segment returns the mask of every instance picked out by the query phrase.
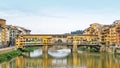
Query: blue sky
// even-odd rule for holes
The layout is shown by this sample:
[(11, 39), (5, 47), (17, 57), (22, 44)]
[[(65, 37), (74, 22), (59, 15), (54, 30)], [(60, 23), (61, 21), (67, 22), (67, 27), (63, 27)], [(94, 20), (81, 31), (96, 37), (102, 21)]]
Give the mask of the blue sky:
[(120, 19), (120, 0), (0, 0), (0, 18), (6, 19), (8, 21), (6, 22), (9, 26), (10, 24), (15, 25), (22, 26), (32, 30), (32, 33), (40, 33), (44, 34), (49, 33), (67, 33), (76, 30), (88, 28), (91, 23), (110, 24), (114, 23), (112, 22), (119, 19)]

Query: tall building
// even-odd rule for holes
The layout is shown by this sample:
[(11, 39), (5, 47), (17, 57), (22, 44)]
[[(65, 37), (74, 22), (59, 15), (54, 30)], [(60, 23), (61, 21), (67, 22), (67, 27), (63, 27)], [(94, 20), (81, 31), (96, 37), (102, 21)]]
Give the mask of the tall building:
[(0, 19), (0, 47), (4, 47), (2, 46), (6, 45), (6, 34), (5, 36), (6, 32), (6, 20), (2, 19)]
[(6, 32), (7, 36), (6, 34), (7, 38), (7, 40), (6, 38), (8, 46), (14, 46), (15, 44), (15, 40), (18, 34), (19, 35), (23, 35), (30, 34), (31, 30), (26, 29), (22, 27), (18, 26), (7, 25), (7, 31)]
[(96, 23), (91, 24), (90, 27), (89, 27), (86, 29), (85, 29), (83, 34), (87, 34), (98, 35), (98, 39), (96, 40), (99, 40), (99, 43), (105, 45), (109, 45), (107, 46), (112, 45), (120, 45), (120, 20), (117, 20), (112, 23), (114, 24), (108, 25), (103, 25)]
[(109, 31), (109, 35), (110, 45), (115, 45), (116, 41), (116, 35), (115, 26), (113, 25), (111, 25), (109, 29), (110, 33)]
[(120, 20), (116, 20), (116, 22), (115, 20), (113, 24), (114, 28), (114, 33), (115, 45), (119, 45), (120, 47)]
[(101, 29), (101, 44), (108, 45), (109, 45), (109, 35), (110, 25), (103, 25)]
[(97, 39), (100, 43), (101, 41), (101, 33), (102, 25), (97, 23), (94, 23), (90, 25), (91, 26), (85, 29), (83, 34), (84, 34), (97, 35), (98, 37), (99, 38)]
[(97, 23), (94, 23), (89, 25), (91, 26), (85, 29), (83, 34), (91, 34), (96, 35), (100, 34), (101, 29), (102, 25)]

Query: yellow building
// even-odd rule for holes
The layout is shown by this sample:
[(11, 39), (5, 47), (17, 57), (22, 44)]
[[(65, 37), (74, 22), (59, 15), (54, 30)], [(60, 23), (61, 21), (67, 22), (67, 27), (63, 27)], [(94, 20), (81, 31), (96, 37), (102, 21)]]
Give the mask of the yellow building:
[(110, 43), (110, 39), (109, 41), (110, 37), (109, 39), (110, 32), (110, 28), (109, 30), (110, 26), (108, 25), (103, 25), (101, 33), (101, 43), (107, 45)]
[(110, 33), (109, 36), (110, 34), (109, 40), (110, 38), (110, 45), (115, 45), (116, 41), (116, 35), (115, 26), (111, 26), (110, 29)]
[(85, 44), (83, 45), (88, 44), (90, 44), (88, 45), (93, 44), (99, 44), (98, 41), (98, 35), (91, 35), (85, 34), (87, 35), (83, 34), (85, 35), (73, 35), (73, 42), (76, 41), (78, 45), (80, 45)]
[(89, 27), (86, 29), (85, 29), (83, 34), (96, 35), (98, 36), (98, 39), (97, 39), (100, 43), (101, 41), (101, 30), (102, 32), (101, 28), (102, 30), (102, 25), (97, 23), (94, 23), (89, 26), (91, 27)]
[(119, 45), (120, 45), (120, 23), (118, 23), (115, 28), (116, 30), (116, 44)]
[(23, 46), (28, 45), (74, 45), (73, 41), (74, 42), (77, 42), (75, 44), (79, 45), (84, 44), (99, 44), (98, 40), (98, 36), (96, 35), (75, 35), (67, 34), (69, 35), (65, 34), (31, 34), (29, 35), (19, 35), (16, 39), (16, 47), (19, 48), (23, 48)]
[(0, 19), (0, 46), (6, 45), (6, 20), (2, 19)]
[(85, 28), (83, 35), (85, 34), (98, 35), (98, 39), (96, 40), (98, 40), (100, 44), (109, 45), (120, 45), (120, 20), (116, 20), (115, 22), (114, 20), (114, 23), (110, 25), (103, 25), (96, 23), (91, 24), (90, 27), (89, 26), (86, 30)]
[(89, 27), (86, 29), (85, 29), (83, 34), (88, 34), (99, 35), (100, 34), (102, 25), (97, 23), (94, 23), (89, 26), (91, 27)]
[(22, 48), (23, 45), (48, 45), (57, 44), (55, 45), (59, 44), (62, 44), (67, 42), (67, 36), (66, 35), (58, 34), (32, 34), (28, 35), (19, 35), (16, 39), (16, 44), (18, 48)]
[(50, 35), (48, 35), (44, 34), (46, 35), (34, 34), (30, 34), (28, 35), (19, 35), (16, 39), (16, 44), (17, 48), (23, 48), (24, 45), (51, 45), (52, 43), (52, 36)]
[[(103, 25), (100, 31), (101, 35), (99, 35), (98, 35), (99, 39), (100, 40), (102, 40), (100, 42), (102, 43), (100, 44), (111, 45), (120, 45), (120, 21), (119, 20), (115, 20), (117, 21), (114, 21), (114, 23), (110, 25)], [(100, 36), (102, 37), (100, 38), (99, 36)]]
[(120, 21), (118, 20), (117, 20), (111, 25), (110, 30), (110, 38), (109, 36), (110, 40), (110, 45), (120, 45)]
[(67, 35), (65, 34), (53, 34), (52, 37), (52, 44), (67, 44)]

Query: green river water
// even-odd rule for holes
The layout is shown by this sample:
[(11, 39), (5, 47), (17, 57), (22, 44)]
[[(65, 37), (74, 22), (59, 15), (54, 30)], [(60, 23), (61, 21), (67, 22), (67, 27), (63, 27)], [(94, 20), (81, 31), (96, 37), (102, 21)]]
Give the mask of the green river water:
[[(42, 52), (42, 50), (41, 49), (37, 49), (39, 50), (35, 50), (34, 52), (27, 53), (23, 53), (23, 55), (16, 57), (8, 61), (6, 61), (2, 63), (0, 63), (0, 68), (120, 68), (120, 55), (115, 55), (111, 53), (95, 53), (81, 52), (77, 52), (67, 53), (69, 54), (61, 53), (55, 54), (56, 56), (48, 54), (47, 52)], [(65, 57), (64, 55), (65, 54)]]

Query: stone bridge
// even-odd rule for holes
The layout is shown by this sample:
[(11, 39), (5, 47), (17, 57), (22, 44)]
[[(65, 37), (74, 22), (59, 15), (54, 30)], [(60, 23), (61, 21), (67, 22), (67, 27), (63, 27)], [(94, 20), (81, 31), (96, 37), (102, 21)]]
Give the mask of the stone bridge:
[(48, 50), (49, 47), (58, 46), (67, 46), (65, 47), (70, 48), (74, 51), (77, 51), (78, 47), (85, 46), (89, 47), (93, 47), (99, 50), (100, 46), (97, 44), (99, 44), (97, 38), (98, 40), (98, 36), (96, 35), (78, 35), (64, 34), (47, 34), (37, 35), (31, 34), (33, 35), (21, 35), (16, 38), (16, 47), (18, 48), (22, 48), (28, 46), (41, 46), (46, 50)]

